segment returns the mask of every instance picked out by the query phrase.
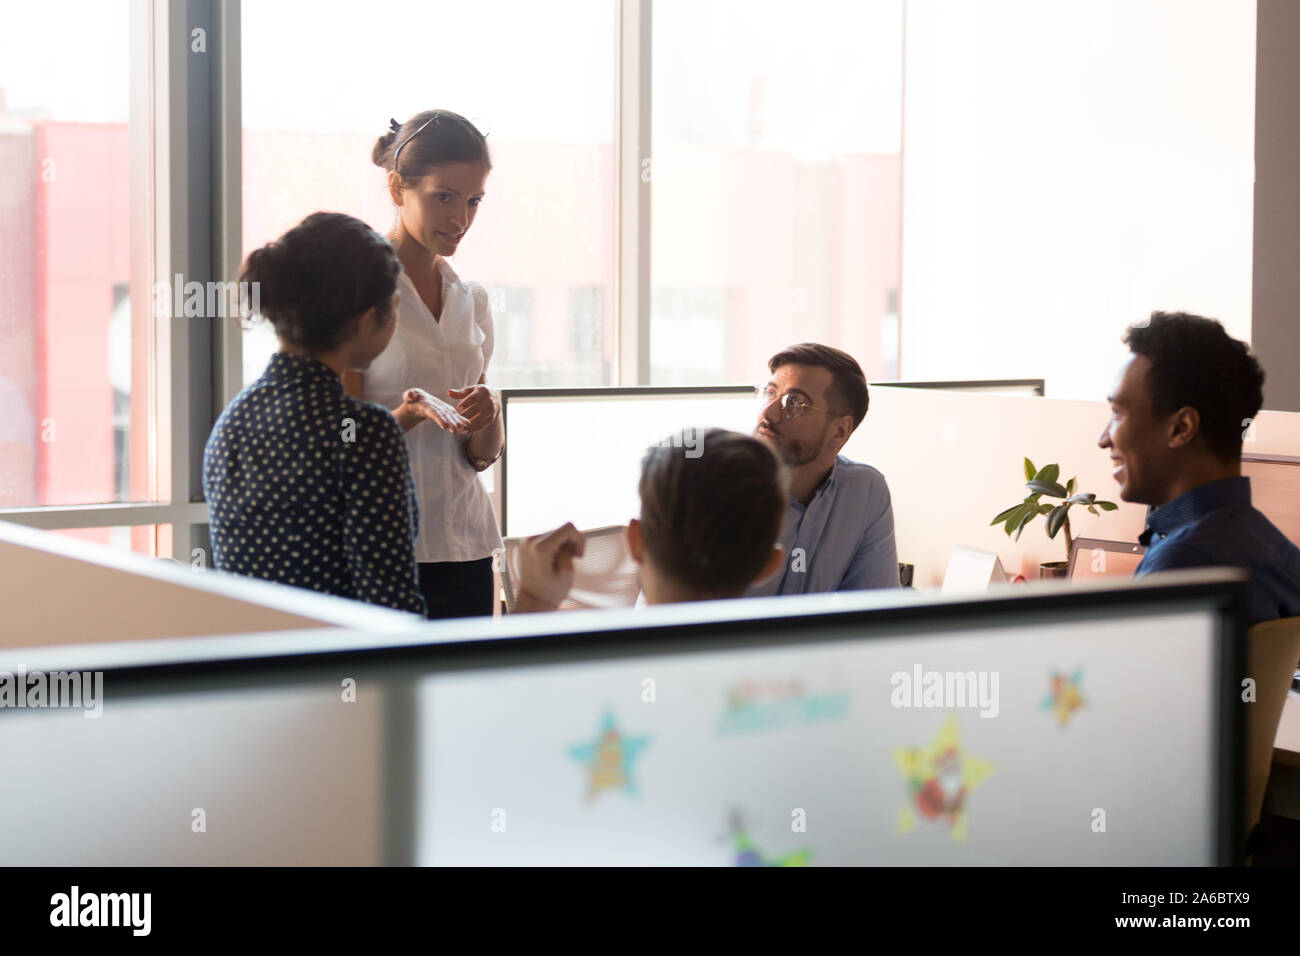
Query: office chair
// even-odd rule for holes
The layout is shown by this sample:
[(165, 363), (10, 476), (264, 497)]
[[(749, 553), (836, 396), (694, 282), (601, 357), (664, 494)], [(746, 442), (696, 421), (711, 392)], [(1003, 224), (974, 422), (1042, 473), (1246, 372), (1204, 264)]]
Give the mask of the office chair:
[[(575, 560), (575, 581), (560, 610), (595, 608), (632, 607), (640, 590), (638, 568), (627, 549), (624, 534), (626, 526), (616, 525), (581, 532), (587, 541), (584, 556)], [(521, 580), (521, 546), (525, 537), (504, 538), (504, 551), (500, 565), (507, 611), (515, 611), (518, 584)]]
[(1246, 705), (1246, 833), (1248, 837), (1260, 820), (1273, 757), (1274, 745), (1282, 712), (1300, 655), (1300, 617), (1290, 617), (1258, 624), (1250, 628), (1248, 636), (1246, 676), (1255, 679), (1255, 701)]

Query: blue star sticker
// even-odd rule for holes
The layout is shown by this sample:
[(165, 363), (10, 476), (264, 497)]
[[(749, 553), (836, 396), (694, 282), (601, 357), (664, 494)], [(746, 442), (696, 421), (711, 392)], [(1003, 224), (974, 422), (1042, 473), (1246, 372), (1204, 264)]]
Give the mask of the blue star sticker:
[(590, 803), (599, 792), (608, 789), (623, 789), (632, 796), (638, 796), (637, 787), (631, 777), (632, 764), (649, 742), (647, 736), (631, 737), (623, 735), (616, 727), (613, 715), (608, 709), (604, 714), (601, 727), (593, 743), (571, 746), (568, 752), (588, 769), (588, 785), (585, 800)]

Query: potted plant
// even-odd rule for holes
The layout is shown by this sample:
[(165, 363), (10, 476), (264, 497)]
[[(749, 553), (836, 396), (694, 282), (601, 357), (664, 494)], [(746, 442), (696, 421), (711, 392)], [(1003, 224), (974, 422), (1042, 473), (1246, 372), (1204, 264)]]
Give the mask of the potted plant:
[[(1031, 493), (1021, 502), (1001, 512), (992, 520), (991, 525), (1003, 524), (1007, 536), (1014, 534), (1017, 542), (1024, 528), (1038, 515), (1046, 515), (1047, 533), (1053, 540), (1059, 531), (1064, 530), (1067, 560), (1040, 563), (1040, 578), (1064, 577), (1068, 566), (1068, 557), (1073, 541), (1069, 517), (1070, 508), (1075, 505), (1085, 506), (1092, 514), (1099, 514), (1098, 508), (1104, 511), (1116, 511), (1118, 507), (1114, 502), (1097, 500), (1094, 493), (1076, 493), (1076, 478), (1071, 477), (1065, 485), (1059, 483), (1060, 466), (1052, 463), (1037, 470), (1029, 458), (1024, 459), (1024, 473)], [(1061, 503), (1056, 504), (1040, 501), (1043, 497), (1061, 499)]]

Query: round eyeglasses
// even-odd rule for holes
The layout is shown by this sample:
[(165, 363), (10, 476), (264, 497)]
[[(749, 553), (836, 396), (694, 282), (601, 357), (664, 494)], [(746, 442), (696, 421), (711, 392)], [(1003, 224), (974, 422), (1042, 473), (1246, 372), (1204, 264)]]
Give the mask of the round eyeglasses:
[(777, 402), (780, 415), (787, 420), (798, 418), (809, 410), (823, 411), (829, 414), (836, 414), (832, 410), (818, 406), (804, 400), (789, 392), (778, 395), (774, 387), (770, 385), (756, 385), (754, 389), (756, 399), (765, 408), (773, 402)]

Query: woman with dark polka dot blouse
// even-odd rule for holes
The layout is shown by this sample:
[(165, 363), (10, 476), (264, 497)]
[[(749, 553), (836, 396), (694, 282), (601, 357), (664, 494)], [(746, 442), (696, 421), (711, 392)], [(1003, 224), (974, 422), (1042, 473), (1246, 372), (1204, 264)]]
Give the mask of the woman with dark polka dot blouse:
[(421, 614), (427, 610), (417, 582), (414, 544), (418, 530), (418, 511), (403, 432), (389, 410), (346, 394), (341, 377), (346, 370), (364, 370), (385, 349), (394, 332), (400, 265), (389, 244), (362, 221), (337, 213), (314, 213), (275, 242), (253, 252), (242, 267), (240, 282), (258, 282), (261, 312), (274, 328), (281, 345), (260, 379), (240, 392), (215, 423), (204, 453), (203, 484), (208, 506), (216, 568)]

